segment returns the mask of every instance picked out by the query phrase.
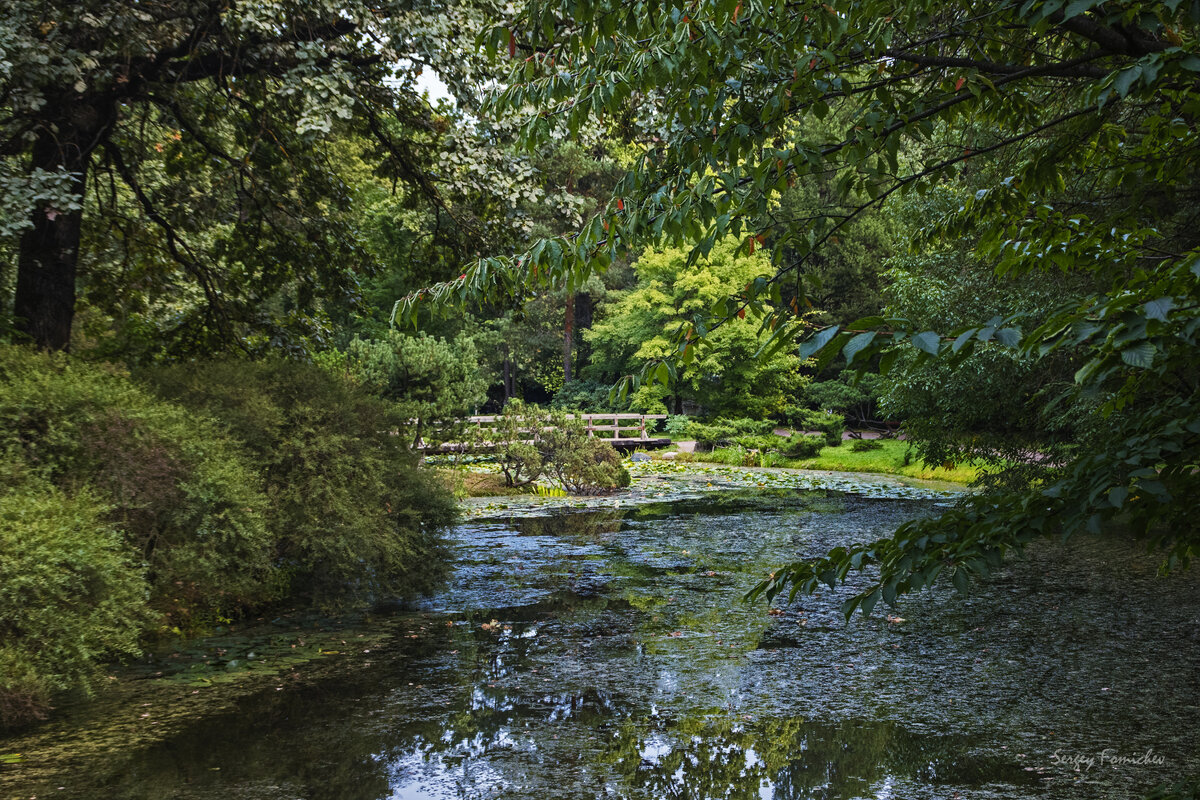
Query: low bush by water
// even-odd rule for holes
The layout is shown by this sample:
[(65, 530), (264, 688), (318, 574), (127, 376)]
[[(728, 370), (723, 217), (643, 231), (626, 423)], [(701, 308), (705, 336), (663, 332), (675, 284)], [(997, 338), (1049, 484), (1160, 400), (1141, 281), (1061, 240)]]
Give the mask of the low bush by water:
[(191, 632), (245, 610), (279, 602), (343, 605), (428, 592), (446, 572), (442, 533), (456, 516), (451, 494), (434, 478), (419, 471), (397, 430), (404, 424), (390, 403), (356, 392), (351, 384), (316, 367), (282, 361), (193, 364), (156, 370), (138, 380), (112, 365), (93, 365), (12, 346), (0, 346), (0, 679), (0, 728), (39, 717), (55, 692), (85, 688), (104, 659), (139, 651), (139, 638), (157, 632)]

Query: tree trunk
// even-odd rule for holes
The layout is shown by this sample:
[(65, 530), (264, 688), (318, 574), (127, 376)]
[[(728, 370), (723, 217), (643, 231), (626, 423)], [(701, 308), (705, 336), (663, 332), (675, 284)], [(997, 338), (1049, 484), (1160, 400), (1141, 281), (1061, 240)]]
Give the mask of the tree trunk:
[(502, 376), (504, 389), (504, 405), (506, 406), (513, 394), (512, 371), (512, 366), (507, 345), (504, 347), (503, 370)]
[(43, 127), (32, 146), (30, 167), (52, 173), (65, 172), (72, 174), (72, 197), (77, 210), (60, 209), (44, 204), (34, 207), (31, 216), (32, 227), (22, 234), (18, 248), (14, 309), (17, 331), (26, 335), (42, 350), (64, 350), (69, 346), (76, 296), (76, 278), (80, 247), (86, 177), (92, 154), (111, 129), (112, 118), (95, 106), (81, 105), (69, 106), (71, 100), (63, 100), (69, 108), (54, 132)]
[(563, 346), (563, 367), (564, 385), (572, 381), (572, 351), (575, 322), (575, 295), (567, 295), (566, 301)]
[(593, 297), (587, 293), (575, 295), (574, 312), (575, 331), (580, 335), (575, 347), (574, 359), (575, 373), (578, 374), (586, 368), (590, 362), (590, 346), (582, 337), (582, 332), (591, 328), (593, 323), (595, 302)]

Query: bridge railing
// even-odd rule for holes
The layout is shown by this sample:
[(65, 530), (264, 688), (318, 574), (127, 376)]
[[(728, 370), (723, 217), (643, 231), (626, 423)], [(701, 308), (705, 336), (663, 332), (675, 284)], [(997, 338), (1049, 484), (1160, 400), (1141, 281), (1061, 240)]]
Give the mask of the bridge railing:
[[(621, 413), (598, 413), (594, 414), (566, 414), (568, 419), (581, 419), (584, 423), (589, 436), (614, 441), (650, 440), (650, 429), (654, 427), (650, 422), (668, 418), (666, 415)], [(464, 421), (485, 429), (494, 425), (498, 416), (471, 416)]]

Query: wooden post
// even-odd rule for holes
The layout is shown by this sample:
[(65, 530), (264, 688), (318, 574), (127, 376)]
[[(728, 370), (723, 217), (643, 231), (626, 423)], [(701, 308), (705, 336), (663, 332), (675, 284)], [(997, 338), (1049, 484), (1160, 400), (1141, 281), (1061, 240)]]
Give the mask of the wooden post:
[(644, 441), (648, 439), (646, 428), (646, 418), (644, 415), (640, 417), (640, 438)]

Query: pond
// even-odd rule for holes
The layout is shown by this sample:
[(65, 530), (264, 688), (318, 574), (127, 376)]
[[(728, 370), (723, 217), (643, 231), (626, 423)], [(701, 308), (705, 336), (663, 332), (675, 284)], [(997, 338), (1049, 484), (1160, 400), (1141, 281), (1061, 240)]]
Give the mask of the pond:
[(545, 504), (513, 509), (481, 504), (455, 532), (458, 568), (447, 589), (413, 609), (400, 609), (359, 629), (322, 629), (341, 643), (315, 664), (268, 673), (248, 690), (144, 680), (174, 687), (155, 694), (139, 690), (63, 709), (58, 719), (23, 738), (0, 743), (0, 752), (21, 756), (0, 768), (0, 797), (408, 800), (423, 798), (924, 798), (1138, 797), (1156, 784), (1200, 772), (1200, 595), (1194, 575), (1158, 579), (1155, 562), (1129, 546), (1099, 540), (1038, 546), (965, 598), (940, 588), (848, 624), (840, 617), (841, 590), (771, 608), (740, 599), (775, 564), (887, 531), (902, 520), (937, 512), (938, 494), (888, 485), (798, 489), (756, 485), (654, 499), (644, 480), (636, 503)]

